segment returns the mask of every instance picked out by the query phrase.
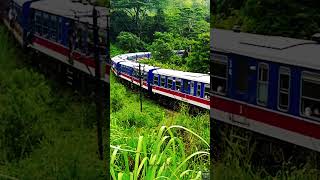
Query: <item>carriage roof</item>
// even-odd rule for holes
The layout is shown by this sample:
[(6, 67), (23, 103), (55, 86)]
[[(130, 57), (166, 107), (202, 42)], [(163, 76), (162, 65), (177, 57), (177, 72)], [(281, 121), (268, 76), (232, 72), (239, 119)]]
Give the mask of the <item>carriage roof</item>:
[(139, 52), (137, 53), (132, 53), (122, 54), (121, 57), (125, 59), (129, 60), (129, 58), (135, 58), (137, 56), (145, 56), (152, 53), (148, 52)]
[[(131, 67), (135, 69), (139, 69), (139, 63), (132, 61), (123, 61), (121, 62), (120, 63), (120, 64), (128, 67)], [(141, 65), (141, 70), (148, 71), (153, 69), (157, 69), (158, 67), (148, 65), (142, 64)]]
[(153, 72), (156, 74), (163, 75), (183, 79), (200, 82), (208, 84), (210, 84), (210, 76), (208, 74), (196, 73), (187, 72), (175, 70), (169, 69), (158, 69)]
[(261, 35), (239, 32), (234, 32), (230, 30), (212, 29), (211, 32), (211, 50), (222, 52), (231, 53), (242, 55), (259, 59), (292, 65), (305, 67), (315, 69), (320, 69), (320, 44), (315, 41), (298, 39), (276, 36), (269, 36)]
[(125, 61), (123, 59), (118, 56), (116, 56), (112, 58), (112, 61), (115, 63), (117, 63), (121, 61)]
[[(42, 1), (37, 1), (32, 3), (31, 8), (43, 11), (54, 14), (60, 16), (66, 17), (71, 19), (78, 20), (75, 16), (82, 16), (86, 15), (91, 16), (92, 14), (93, 6), (88, 4), (89, 5), (85, 5), (81, 3), (77, 3), (73, 2), (70, 0), (40, 0)], [(98, 26), (102, 28), (106, 28), (107, 27), (108, 19), (106, 16), (110, 14), (108, 8), (104, 7), (96, 7), (98, 13), (101, 17), (98, 18)], [(92, 25), (93, 23), (92, 17), (80, 17), (79, 21), (84, 23), (88, 23)]]

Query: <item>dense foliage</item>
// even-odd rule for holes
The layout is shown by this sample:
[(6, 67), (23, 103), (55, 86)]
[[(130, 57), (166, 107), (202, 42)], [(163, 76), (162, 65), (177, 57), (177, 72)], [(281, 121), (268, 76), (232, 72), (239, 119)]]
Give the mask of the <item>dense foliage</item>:
[(141, 41), (139, 37), (138, 38), (135, 34), (128, 32), (121, 32), (117, 38), (117, 42), (122, 49), (129, 52), (135, 52), (141, 50), (142, 48), (143, 50), (145, 45), (143, 41)]
[(320, 2), (316, 0), (301, 1), (293, 0), (271, 0), (267, 1), (263, 0), (217, 0), (217, 6), (216, 13), (212, 15), (214, 16), (213, 26), (219, 28), (230, 29), (235, 25), (241, 26), (242, 31), (244, 31), (261, 34), (278, 35), (289, 37), (302, 38), (309, 39), (315, 33), (320, 32)]
[(82, 98), (72, 92), (62, 88), (57, 84), (52, 81), (46, 79), (43, 75), (31, 68), (25, 62), (31, 58), (24, 56), (19, 47), (15, 47), (13, 38), (9, 38), (9, 33), (0, 25), (0, 138), (0, 179), (16, 179), (14, 177), (21, 179), (106, 179), (106, 167), (104, 161), (99, 161), (96, 152), (97, 148), (94, 115), (95, 109), (92, 103), (85, 98)]
[[(209, 25), (210, 17), (208, 0), (187, 0), (189, 1), (177, 0), (172, 1), (164, 0), (135, 0), (131, 1), (125, 0), (111, 1), (112, 11), (112, 24), (111, 33), (115, 45), (128, 52), (150, 50), (153, 55), (153, 59), (146, 63), (164, 67), (182, 69), (188, 71), (200, 72), (207, 73), (209, 69), (208, 63), (209, 59), (209, 46), (205, 45), (199, 48), (200, 43), (209, 42)], [(175, 55), (175, 50), (186, 50), (185, 57), (179, 57)], [(197, 63), (197, 67), (193, 66)]]

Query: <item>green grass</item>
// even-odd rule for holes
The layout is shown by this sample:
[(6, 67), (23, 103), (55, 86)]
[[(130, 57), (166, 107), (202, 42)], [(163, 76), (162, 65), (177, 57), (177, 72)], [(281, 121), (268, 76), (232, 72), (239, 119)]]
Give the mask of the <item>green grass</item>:
[(5, 29), (0, 26), (0, 133), (0, 179), (67, 179), (105, 179), (107, 169), (104, 162), (98, 160), (97, 150), (95, 122), (94, 114), (95, 110), (94, 105), (86, 98), (82, 98), (70, 91), (65, 89), (51, 81), (46, 79), (43, 75), (33, 70), (24, 63), (31, 56), (24, 56), (20, 48), (15, 45), (13, 40)]
[[(179, 128), (185, 130), (194, 135), (197, 136), (194, 132), (179, 126), (174, 126), (168, 127), (164, 126), (160, 128), (159, 133), (152, 136), (146, 136), (148, 137), (139, 136), (137, 148), (135, 151), (127, 149), (123, 149), (119, 146), (112, 146), (114, 149), (111, 159), (111, 167), (110, 169), (113, 179), (159, 179), (163, 178), (178, 179), (190, 179), (195, 176), (195, 179), (201, 179), (201, 170), (197, 171), (188, 168), (188, 164), (195, 158), (201, 158), (201, 156), (209, 156), (208, 151), (198, 151), (186, 157), (184, 146), (186, 145), (179, 138), (175, 137), (172, 131), (173, 128)], [(130, 166), (128, 153), (134, 153), (135, 155), (134, 165)], [(209, 144), (198, 136), (199, 139), (203, 141), (209, 149)], [(129, 170), (133, 168), (133, 172)], [(117, 170), (119, 174), (115, 174)]]
[[(204, 137), (204, 141), (187, 130), (179, 128), (172, 130), (172, 136), (170, 135), (170, 139), (179, 139), (181, 150), (177, 151), (176, 159), (173, 160), (175, 164), (181, 164), (188, 156), (198, 152), (209, 152), (209, 147), (203, 142), (209, 142), (209, 117), (208, 113), (200, 114), (192, 118), (187, 112), (186, 108), (181, 110), (181, 112), (175, 112), (167, 110), (148, 99), (144, 98), (143, 101), (143, 111), (140, 113), (139, 95), (129, 90), (127, 90), (125, 86), (116, 81), (115, 77), (112, 74), (111, 79), (111, 144), (118, 152), (114, 151), (117, 158), (110, 164), (114, 165), (114, 173), (117, 178), (119, 173), (123, 173), (123, 178), (126, 179), (130, 177), (130, 172), (136, 172), (133, 165), (126, 167), (123, 158), (130, 163), (135, 164), (134, 160), (136, 156), (137, 148), (139, 145), (139, 138), (143, 136), (144, 154), (138, 163), (140, 165), (141, 161), (146, 158), (144, 167), (144, 177), (148, 177), (148, 167), (150, 167), (150, 162), (154, 155), (158, 154), (155, 147), (159, 144), (163, 144), (161, 150), (170, 140), (168, 139), (163, 142), (156, 138), (159, 130), (163, 127), (171, 127), (175, 125), (186, 127), (190, 130), (198, 133), (200, 137)], [(186, 162), (185, 170), (191, 170), (194, 172), (207, 172), (209, 169), (209, 161), (208, 156), (203, 156), (199, 155)], [(161, 159), (157, 159), (159, 162), (157, 170), (161, 170), (160, 169), (166, 159), (171, 156)], [(119, 147), (126, 150), (127, 154), (123, 154), (123, 152), (114, 147)], [(169, 169), (174, 169), (174, 164), (167, 165)], [(168, 170), (163, 173), (171, 174)], [(202, 128), (202, 132), (198, 130)], [(172, 148), (170, 151), (174, 151)], [(170, 153), (166, 151), (164, 153)]]

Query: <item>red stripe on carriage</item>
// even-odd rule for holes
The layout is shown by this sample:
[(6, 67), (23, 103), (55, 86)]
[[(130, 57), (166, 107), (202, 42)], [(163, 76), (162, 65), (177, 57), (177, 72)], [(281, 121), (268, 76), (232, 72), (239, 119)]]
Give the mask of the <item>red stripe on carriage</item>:
[[(46, 48), (54, 51), (67, 57), (69, 56), (69, 49), (63, 46), (49, 41), (40, 37), (36, 36), (33, 40), (33, 43), (35, 43)], [(77, 61), (93, 68), (95, 68), (95, 63), (93, 58), (89, 57), (85, 57), (79, 53), (77, 52), (75, 52), (72, 54), (72, 58)], [(110, 70), (111, 66), (110, 65), (106, 65), (106, 74), (110, 75)]]
[[(245, 116), (246, 118), (261, 122), (272, 126), (284, 129), (301, 134), (319, 139), (320, 139), (320, 125), (289, 116), (274, 112), (272, 112), (259, 108), (245, 105), (241, 103), (228, 100), (214, 96), (211, 96), (211, 104), (210, 102), (211, 108), (218, 109), (230, 113), (238, 115)], [(240, 113), (240, 106), (244, 107), (242, 113)]]
[(164, 88), (156, 86), (153, 86), (153, 90), (154, 89), (167, 93), (172, 95), (177, 96), (188, 99), (189, 100), (191, 100), (202, 104), (209, 105), (210, 105), (210, 101), (209, 100), (205, 100), (201, 98), (200, 98), (190, 95), (178, 92)]

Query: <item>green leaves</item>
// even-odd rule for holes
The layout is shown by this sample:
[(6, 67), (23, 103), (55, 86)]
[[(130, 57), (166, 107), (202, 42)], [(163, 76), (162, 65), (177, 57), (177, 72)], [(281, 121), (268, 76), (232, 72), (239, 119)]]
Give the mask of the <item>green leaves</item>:
[(319, 1), (313, 0), (302, 2), (294, 0), (272, 0), (268, 1), (258, 0), (222, 0), (217, 2), (217, 14), (214, 14), (215, 18), (214, 27), (219, 28), (230, 29), (234, 25), (241, 25), (242, 32), (243, 31), (261, 34), (276, 35), (289, 37), (310, 39), (313, 34), (320, 31), (320, 15), (319, 17), (320, 9), (315, 7), (319, 7)]
[(135, 52), (143, 50), (145, 47), (145, 43), (138, 37), (134, 34), (129, 32), (121, 32), (117, 38), (117, 42), (119, 45), (119, 47), (126, 51), (131, 52)]
[[(113, 180), (120, 179), (131, 179), (135, 180), (140, 179), (150, 180), (155, 179), (201, 179), (201, 171), (189, 169), (191, 166), (188, 166), (194, 158), (204, 156), (209, 159), (210, 154), (206, 151), (201, 151), (195, 152), (187, 157), (185, 155), (185, 151), (183, 143), (180, 138), (176, 137), (175, 136), (171, 129), (176, 128), (185, 130), (190, 133), (203, 140), (199, 135), (188, 129), (181, 126), (172, 126), (170, 127), (162, 126), (158, 133), (154, 133), (155, 136), (139, 137), (137, 147), (135, 151), (126, 150), (119, 147), (111, 146), (114, 150), (111, 156), (111, 172)], [(128, 169), (130, 169), (128, 162), (128, 152), (135, 153), (134, 169), (131, 168), (132, 172)], [(125, 169), (120, 168), (122, 163), (125, 164)], [(124, 158), (124, 163), (120, 160), (122, 155)], [(118, 160), (117, 165), (115, 162), (117, 158)], [(207, 144), (209, 143), (203, 141)]]

